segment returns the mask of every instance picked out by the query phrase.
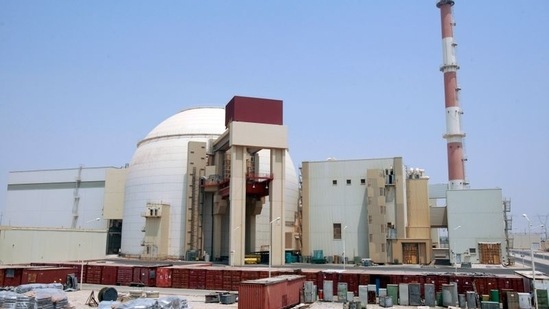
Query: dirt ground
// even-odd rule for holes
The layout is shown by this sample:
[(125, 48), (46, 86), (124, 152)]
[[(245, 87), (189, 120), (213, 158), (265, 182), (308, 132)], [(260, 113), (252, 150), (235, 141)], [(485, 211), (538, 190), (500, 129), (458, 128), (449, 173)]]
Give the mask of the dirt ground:
[[(171, 289), (160, 289), (148, 288), (146, 289), (142, 289), (142, 295), (146, 296), (147, 292), (155, 291), (158, 292), (160, 297), (169, 296), (179, 296), (184, 297), (189, 305), (189, 308), (196, 309), (223, 309), (238, 308), (238, 303), (231, 304), (209, 303), (204, 302), (206, 298), (205, 296), (213, 291), (197, 290)], [(69, 303), (74, 309), (88, 309), (93, 308), (86, 304), (92, 291), (94, 292), (95, 300), (102, 286), (88, 285), (86, 283), (81, 291), (66, 292)], [(322, 309), (343, 308), (343, 304), (334, 302), (314, 302), (316, 303), (299, 306), (299, 308)], [(130, 299), (130, 290), (133, 295), (141, 290), (136, 290), (132, 290), (128, 287), (114, 287), (118, 290), (119, 300), (126, 301)], [(369, 305), (368, 308), (373, 309), (380, 308), (376, 305)]]
[[(231, 304), (209, 303), (205, 302), (205, 296), (212, 293), (212, 291), (200, 290), (170, 289), (165, 289), (146, 288), (141, 289), (143, 297), (149, 292), (159, 292), (159, 297), (172, 296), (180, 296), (186, 298), (189, 308), (196, 309), (221, 309), (238, 308), (238, 303)], [(85, 284), (81, 291), (67, 292), (67, 296), (70, 304), (74, 309), (91, 309), (86, 303), (93, 290), (96, 301), (99, 290), (104, 286), (98, 286)], [(307, 308), (312, 309), (325, 309), (346, 308), (343, 303), (333, 302), (322, 302), (318, 301), (312, 304), (303, 304), (295, 307), (303, 309)], [(119, 299), (126, 301), (130, 299), (130, 291), (134, 294), (141, 290), (128, 287), (114, 287), (118, 290)], [(379, 305), (368, 304), (367, 309), (382, 309)], [(412, 308), (404, 306), (394, 306), (394, 309)], [(254, 308), (245, 308), (252, 309)]]

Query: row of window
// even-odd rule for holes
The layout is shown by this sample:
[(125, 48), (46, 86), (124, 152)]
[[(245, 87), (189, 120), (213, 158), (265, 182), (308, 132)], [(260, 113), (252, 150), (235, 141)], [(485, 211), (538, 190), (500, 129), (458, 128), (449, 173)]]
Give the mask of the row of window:
[[(380, 187), (380, 196), (384, 196), (385, 194), (385, 189), (384, 187)], [(360, 184), (362, 185), (366, 185), (366, 180), (364, 179), (360, 179)], [(337, 179), (333, 179), (335, 180), (332, 180), (332, 185), (336, 185), (338, 184), (338, 180)], [(347, 179), (346, 182), (347, 185), (351, 185), (352, 184), (352, 180), (351, 179)]]
[[(364, 179), (360, 179), (360, 183), (361, 185), (365, 185), (366, 184), (366, 180)], [(351, 179), (347, 179), (346, 182), (347, 185), (351, 185), (352, 184), (352, 180)], [(335, 180), (332, 180), (332, 184), (335, 185), (339, 184), (338, 183), (337, 179), (333, 179)]]

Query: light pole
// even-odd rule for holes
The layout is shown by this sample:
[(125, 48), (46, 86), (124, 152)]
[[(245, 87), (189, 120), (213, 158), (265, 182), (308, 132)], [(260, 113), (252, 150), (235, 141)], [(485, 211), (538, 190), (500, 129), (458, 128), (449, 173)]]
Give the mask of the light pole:
[[(455, 274), (457, 274), (457, 256), (456, 247), (455, 243), (457, 242), (452, 241), (453, 245), (452, 244), (453, 249), (452, 249), (454, 256), (454, 262)], [(455, 231), (461, 228), (461, 224), (453, 229)]]
[(282, 218), (278, 217), (277, 218), (271, 221), (270, 222), (270, 236), (269, 253), (269, 270), (268, 275), (269, 273), (269, 279), (271, 276), (272, 258), (272, 237), (272, 226), (274, 222), (278, 221)]
[(346, 267), (346, 263), (345, 259), (346, 255), (346, 241), (345, 232), (347, 228), (347, 226), (344, 226), (343, 231), (343, 268), (345, 271)]
[[(84, 268), (84, 262), (83, 255), (81, 258), (81, 264), (80, 277), (80, 281), (78, 286), (78, 290), (82, 290), (82, 285), (84, 280), (83, 276)], [(84, 223), (88, 223), (101, 220), (101, 218), (97, 217), (97, 218), (90, 220), (89, 220)], [(79, 244), (79, 250), (82, 255), (82, 250), (81, 245), (82, 244)]]
[(536, 290), (536, 282), (535, 273), (536, 275), (533, 248), (531, 237), (531, 224), (530, 220), (526, 214), (522, 214), (522, 215), (528, 222), (528, 229), (530, 248), (531, 257), (532, 277), (533, 284), (534, 302), (534, 309), (538, 309), (538, 302)]

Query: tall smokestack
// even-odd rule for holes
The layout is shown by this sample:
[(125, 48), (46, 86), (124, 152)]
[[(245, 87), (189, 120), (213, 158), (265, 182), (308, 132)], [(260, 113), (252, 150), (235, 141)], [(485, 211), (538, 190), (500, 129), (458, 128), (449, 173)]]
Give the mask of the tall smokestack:
[(443, 55), (443, 64), (440, 69), (443, 73), (444, 79), (445, 108), (446, 114), (446, 133), (444, 137), (447, 141), (448, 172), (449, 182), (449, 189), (463, 189), (466, 185), (465, 181), (464, 162), (463, 139), (466, 135), (461, 130), (461, 119), (462, 111), (459, 104), (459, 93), (460, 89), (457, 84), (457, 71), (459, 67), (456, 60), (455, 49), (457, 45), (454, 41), (453, 34), (454, 23), (452, 13), (452, 7), (455, 1), (447, 0), (439, 0), (436, 5), (440, 10), (441, 16), (441, 20)]

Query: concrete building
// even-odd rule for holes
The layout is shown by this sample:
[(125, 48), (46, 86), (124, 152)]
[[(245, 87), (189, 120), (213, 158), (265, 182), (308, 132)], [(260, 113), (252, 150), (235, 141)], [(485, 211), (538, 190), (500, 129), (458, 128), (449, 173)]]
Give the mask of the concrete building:
[(314, 256), (316, 251), (321, 250), (328, 260), (338, 260), (345, 256), (351, 259), (355, 257), (370, 258), (377, 263), (395, 263), (425, 264), (431, 262), (430, 216), (428, 198), (428, 179), (420, 169), (406, 169), (400, 157), (391, 158), (354, 160), (332, 160), (302, 163), (303, 225), (303, 256)]

